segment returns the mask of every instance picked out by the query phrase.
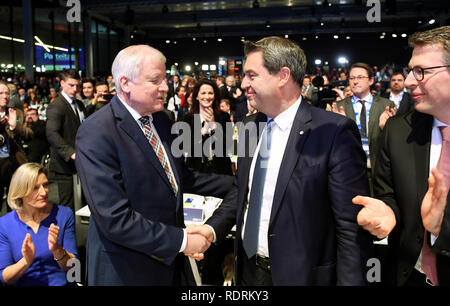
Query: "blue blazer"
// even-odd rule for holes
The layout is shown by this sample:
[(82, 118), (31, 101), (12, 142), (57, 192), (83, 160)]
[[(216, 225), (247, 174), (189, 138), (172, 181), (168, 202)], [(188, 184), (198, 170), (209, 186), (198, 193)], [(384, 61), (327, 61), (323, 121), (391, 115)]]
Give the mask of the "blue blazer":
[[(313, 107), (303, 101), (298, 109), (285, 150), (275, 190), (268, 232), (268, 243), (272, 280), (274, 285), (366, 285), (365, 261), (371, 256), (372, 242), (371, 236), (357, 225), (357, 217), (360, 207), (352, 204), (351, 199), (357, 195), (368, 195), (369, 191), (367, 178), (366, 157), (362, 148), (358, 130), (356, 124), (348, 118)], [(241, 234), (245, 208), (248, 196), (249, 173), (255, 146), (248, 149), (249, 155), (238, 159), (237, 180), (232, 190), (212, 217), (206, 222), (215, 229), (218, 238), (222, 238), (233, 224), (237, 224), (236, 237), (237, 258), (236, 275), (239, 284), (240, 256), (246, 256), (242, 248)], [(267, 118), (264, 114), (258, 113), (247, 118), (246, 122), (266, 122)], [(244, 137), (248, 141), (247, 133)]]
[(116, 96), (110, 103), (88, 118), (81, 126), (78, 132), (76, 142), (76, 165), (81, 181), (83, 191), (91, 212), (87, 249), (87, 273), (89, 285), (172, 285), (179, 284), (184, 255), (179, 253), (183, 238), (184, 221), (183, 217), (182, 192), (188, 192), (223, 197), (232, 185), (232, 177), (203, 174), (189, 171), (184, 165), (182, 158), (175, 158), (171, 153), (171, 144), (175, 136), (170, 134), (171, 122), (163, 112), (153, 113), (153, 121), (167, 153), (179, 189), (176, 196), (156, 155), (138, 124)]

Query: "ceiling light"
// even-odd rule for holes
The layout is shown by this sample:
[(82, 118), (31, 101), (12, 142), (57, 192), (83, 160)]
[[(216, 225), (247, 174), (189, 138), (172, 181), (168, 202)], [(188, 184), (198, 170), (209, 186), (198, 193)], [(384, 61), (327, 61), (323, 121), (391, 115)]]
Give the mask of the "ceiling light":
[(431, 25), (435, 23), (435, 19), (430, 19), (428, 23)]

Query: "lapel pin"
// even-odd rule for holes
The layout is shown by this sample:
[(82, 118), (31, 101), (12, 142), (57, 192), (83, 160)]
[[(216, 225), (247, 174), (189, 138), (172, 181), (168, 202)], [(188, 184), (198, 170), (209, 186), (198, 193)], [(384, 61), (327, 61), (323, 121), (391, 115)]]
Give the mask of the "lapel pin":
[(304, 133), (303, 129), (302, 131), (299, 132), (300, 135), (303, 135)]

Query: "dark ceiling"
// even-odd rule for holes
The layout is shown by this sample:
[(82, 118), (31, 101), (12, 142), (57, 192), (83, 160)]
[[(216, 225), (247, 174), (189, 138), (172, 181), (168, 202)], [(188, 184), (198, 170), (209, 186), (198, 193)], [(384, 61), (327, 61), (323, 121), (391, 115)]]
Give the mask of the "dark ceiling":
[[(112, 26), (120, 28), (128, 26), (134, 31), (142, 34), (151, 39), (167, 39), (197, 37), (267, 36), (272, 35), (300, 34), (363, 33), (385, 32), (410, 33), (427, 26), (430, 19), (435, 18), (437, 24), (444, 25), (449, 24), (449, 16), (450, 0), (411, 1), (407, 0), (376, 0), (372, 1), (344, 0), (315, 1), (311, 0), (261, 0), (257, 1), (219, 0), (206, 1), (190, 0), (177, 0), (155, 1), (137, 0), (133, 1), (111, 0), (81, 0), (82, 8), (87, 10), (94, 15), (106, 17)], [(380, 3), (381, 22), (371, 22), (367, 21), (367, 15), (372, 6), (367, 6), (367, 2), (376, 2)]]

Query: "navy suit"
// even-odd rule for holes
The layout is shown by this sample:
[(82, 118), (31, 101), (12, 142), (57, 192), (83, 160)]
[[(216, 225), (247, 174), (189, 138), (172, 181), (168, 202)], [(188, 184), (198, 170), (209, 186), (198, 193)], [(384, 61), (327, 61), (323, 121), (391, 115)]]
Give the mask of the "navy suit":
[[(361, 146), (359, 133), (355, 123), (349, 119), (314, 107), (302, 100), (296, 115), (285, 150), (276, 185), (268, 231), (268, 243), (272, 281), (274, 285), (365, 285), (364, 268), (371, 249), (371, 237), (357, 225), (356, 218), (361, 207), (351, 204), (352, 198), (359, 194), (367, 195), (369, 191), (366, 173), (366, 158)], [(240, 281), (241, 258), (245, 254), (242, 249), (242, 228), (248, 193), (249, 173), (255, 146), (247, 149), (249, 154), (238, 159), (237, 179), (232, 190), (207, 223), (215, 229), (218, 240), (223, 238), (232, 225), (236, 223), (237, 237), (236, 241), (237, 255), (236, 275), (238, 285)], [(267, 118), (264, 114), (258, 113), (246, 118), (246, 122), (266, 122)], [(248, 134), (239, 137), (248, 143)]]
[(175, 158), (171, 153), (171, 144), (174, 138), (170, 133), (171, 122), (163, 112), (153, 113), (153, 121), (169, 159), (178, 187), (178, 192), (176, 196), (156, 155), (138, 124), (116, 96), (110, 103), (88, 118), (78, 131), (76, 146), (76, 164), (83, 190), (91, 212), (90, 225), (87, 246), (88, 285), (173, 285), (180, 284), (180, 273), (185, 256), (179, 253), (183, 238), (184, 221), (183, 216), (182, 191), (223, 197), (232, 184), (232, 177), (206, 175), (188, 171), (181, 158)]

